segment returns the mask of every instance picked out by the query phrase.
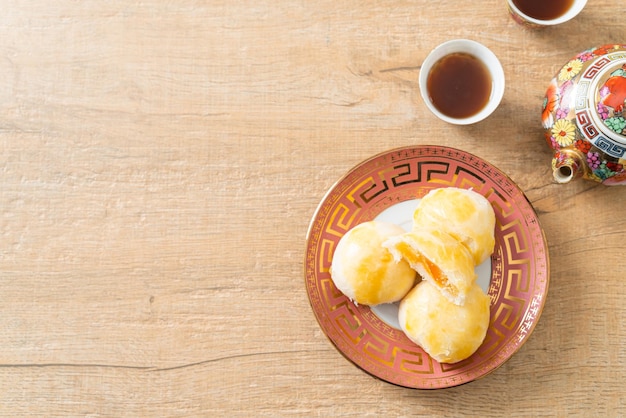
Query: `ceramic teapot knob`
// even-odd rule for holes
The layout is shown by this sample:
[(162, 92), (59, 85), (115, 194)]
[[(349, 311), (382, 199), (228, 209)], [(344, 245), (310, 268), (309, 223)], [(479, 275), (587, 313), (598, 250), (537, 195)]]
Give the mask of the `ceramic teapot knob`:
[(552, 162), (554, 180), (559, 183), (566, 183), (578, 177), (610, 185), (626, 184), (626, 44), (611, 44), (583, 51), (572, 58), (556, 73), (546, 91), (542, 108), (542, 122), (546, 141), (555, 153)]

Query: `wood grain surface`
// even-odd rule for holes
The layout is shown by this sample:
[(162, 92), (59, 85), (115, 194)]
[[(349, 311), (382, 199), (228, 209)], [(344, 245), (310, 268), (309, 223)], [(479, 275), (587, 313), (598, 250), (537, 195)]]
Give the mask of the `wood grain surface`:
[[(625, 252), (624, 248), (626, 188), (604, 186), (582, 180), (559, 186), (552, 181), (549, 150), (543, 138), (540, 117), (543, 94), (554, 73), (576, 53), (597, 45), (626, 42), (625, 3), (606, 0), (591, 0), (575, 21), (537, 32), (520, 27), (508, 15), (505, 0), (457, 1), (223, 1), (9, 1), (3, 1), (0, 26), (0, 416), (172, 416), (560, 416), (626, 416)], [(379, 381), (348, 362), (325, 337), (314, 317), (304, 285), (303, 266), (306, 230), (317, 206), (329, 187), (357, 163), (389, 148), (420, 144), (448, 145), (473, 153), (500, 168), (520, 186), (536, 209), (545, 232), (551, 256), (551, 283), (543, 314), (528, 342), (504, 365), (486, 377), (460, 387), (436, 391), (410, 390)], [(503, 104), (485, 122), (465, 127), (447, 125), (429, 113), (419, 95), (417, 80), (421, 64), (432, 47), (452, 38), (470, 38), (485, 44), (501, 59), (507, 80)]]

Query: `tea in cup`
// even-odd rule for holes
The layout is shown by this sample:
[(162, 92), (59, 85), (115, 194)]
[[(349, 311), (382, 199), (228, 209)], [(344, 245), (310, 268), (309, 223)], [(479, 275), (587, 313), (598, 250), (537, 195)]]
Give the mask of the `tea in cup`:
[(495, 54), (482, 44), (471, 40), (463, 39), (447, 41), (435, 48), (427, 57), (420, 68), (419, 83), (422, 98), (431, 112), (444, 121), (455, 124), (464, 125), (475, 123), (484, 119), (496, 109), (503, 97), (505, 82), (503, 69)]
[(588, 0), (507, 0), (509, 12), (515, 21), (527, 27), (538, 28), (556, 25), (567, 22), (576, 16), (582, 11)]

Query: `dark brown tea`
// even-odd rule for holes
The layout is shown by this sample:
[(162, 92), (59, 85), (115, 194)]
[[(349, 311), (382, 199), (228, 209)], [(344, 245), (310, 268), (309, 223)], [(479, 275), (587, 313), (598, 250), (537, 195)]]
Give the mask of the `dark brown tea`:
[(513, 2), (520, 11), (530, 17), (540, 20), (550, 20), (555, 19), (563, 15), (572, 7), (574, 0), (513, 0)]
[(428, 76), (427, 85), (429, 96), (435, 108), (445, 115), (455, 118), (466, 118), (475, 115), (485, 107), (491, 95), (492, 81), (489, 70), (483, 62), (472, 55), (465, 53), (452, 53), (442, 58), (434, 64)]

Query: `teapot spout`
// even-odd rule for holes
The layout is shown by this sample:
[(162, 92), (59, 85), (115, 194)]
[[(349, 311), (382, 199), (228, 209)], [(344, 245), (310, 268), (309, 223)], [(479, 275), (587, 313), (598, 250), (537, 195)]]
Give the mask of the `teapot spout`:
[(581, 153), (576, 150), (560, 150), (555, 155), (552, 161), (553, 175), (554, 178), (557, 183), (564, 184), (582, 175), (583, 169), (583, 162)]

